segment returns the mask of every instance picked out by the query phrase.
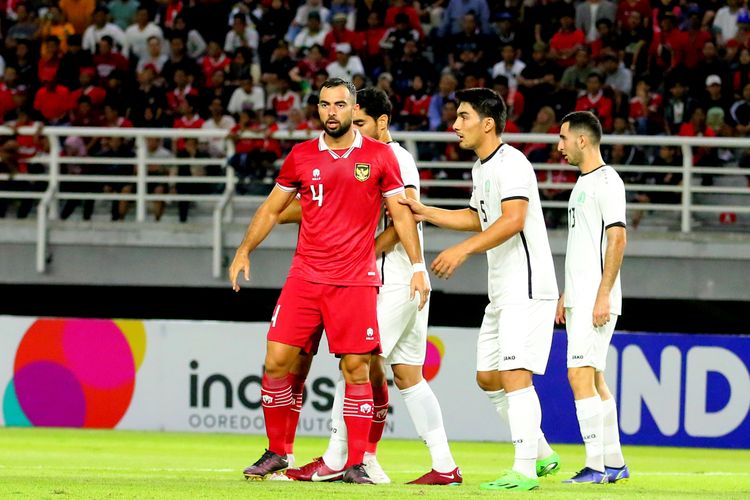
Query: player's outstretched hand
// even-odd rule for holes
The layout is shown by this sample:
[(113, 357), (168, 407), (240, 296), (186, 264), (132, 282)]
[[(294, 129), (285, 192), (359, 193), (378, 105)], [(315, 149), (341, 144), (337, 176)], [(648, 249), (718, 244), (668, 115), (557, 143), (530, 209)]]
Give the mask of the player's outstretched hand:
[(416, 222), (421, 222), (426, 220), (425, 213), (427, 207), (419, 201), (412, 198), (406, 197), (401, 197), (403, 198), (398, 198), (398, 202), (404, 205), (408, 205), (413, 214), (414, 218)]
[(562, 325), (565, 324), (564, 300), (564, 294), (561, 294), (559, 298), (557, 303), (555, 320), (556, 324)]
[(435, 275), (443, 279), (449, 279), (458, 267), (463, 264), (468, 257), (468, 254), (462, 249), (460, 245), (456, 245), (441, 252), (438, 256), (432, 263), (431, 268)]
[(410, 300), (414, 299), (416, 293), (419, 293), (419, 297), (420, 303), (417, 309), (422, 310), (428, 300), (431, 289), (429, 277), (426, 271), (421, 271), (412, 273), (410, 285)]
[(238, 281), (240, 273), (243, 273), (246, 281), (250, 281), (250, 262), (249, 255), (245, 252), (239, 252), (238, 250), (229, 268), (229, 278), (232, 285), (232, 289), (237, 292), (240, 288)]

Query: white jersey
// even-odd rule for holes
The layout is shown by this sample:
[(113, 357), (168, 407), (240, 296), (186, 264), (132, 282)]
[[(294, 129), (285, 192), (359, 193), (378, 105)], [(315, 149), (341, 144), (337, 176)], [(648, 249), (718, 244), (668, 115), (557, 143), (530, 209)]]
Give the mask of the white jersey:
[(487, 251), (488, 267), (488, 292), (491, 303), (499, 307), (523, 302), (529, 299), (555, 300), (559, 297), (553, 261), (541, 206), (535, 173), (529, 161), (518, 149), (504, 143), (484, 161), (478, 160), (472, 168), (473, 191), (469, 207), (478, 212), (483, 232), (502, 216), (502, 201), (524, 199), (529, 202), (523, 230), (500, 245)]
[[(607, 241), (606, 230), (613, 226), (625, 227), (626, 215), (625, 190), (623, 182), (618, 174), (611, 166), (604, 165), (579, 177), (571, 194), (568, 205), (568, 234), (565, 269), (565, 307), (582, 307), (593, 309), (603, 270)], [(621, 293), (620, 276), (619, 271), (610, 295), (610, 307), (613, 314), (621, 314)]]
[[(411, 262), (403, 245), (399, 241), (391, 251), (378, 256), (379, 271), (384, 285), (398, 284), (403, 285), (409, 285), (413, 274)], [(390, 142), (389, 145), (393, 151), (400, 167), (400, 172), (405, 188), (411, 187), (420, 192), (420, 182), (418, 170), (411, 154), (396, 142)], [(420, 222), (417, 226), (423, 261), (424, 259), (424, 249), (422, 229), (422, 225)], [(378, 234), (384, 230), (387, 224), (387, 216), (383, 212), (378, 228)]]

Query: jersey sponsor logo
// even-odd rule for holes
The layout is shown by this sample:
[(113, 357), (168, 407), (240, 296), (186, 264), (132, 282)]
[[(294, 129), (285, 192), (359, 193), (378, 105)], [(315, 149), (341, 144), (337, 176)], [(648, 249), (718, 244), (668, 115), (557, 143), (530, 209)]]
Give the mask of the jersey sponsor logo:
[(516, 359), (515, 355), (510, 355), (512, 356), (504, 356), (503, 360), (506, 361), (514, 360)]
[(273, 401), (273, 397), (267, 394), (262, 396), (262, 400), (264, 404), (268, 405), (272, 403)]
[(584, 356), (582, 355), (573, 355), (572, 354), (571, 359), (576, 360), (580, 360), (584, 359)]
[(312, 172), (312, 180), (315, 181), (319, 181), (321, 177), (320, 176), (320, 171), (318, 168), (314, 168)]
[(371, 169), (370, 164), (364, 163), (355, 163), (354, 170), (354, 175), (357, 180), (363, 182), (370, 178), (370, 174)]
[(579, 205), (581, 205), (585, 203), (586, 198), (586, 194), (585, 192), (581, 192), (578, 196), (576, 202)]
[(365, 414), (369, 414), (373, 411), (373, 407), (370, 403), (365, 403), (360, 405), (359, 409), (360, 413)]

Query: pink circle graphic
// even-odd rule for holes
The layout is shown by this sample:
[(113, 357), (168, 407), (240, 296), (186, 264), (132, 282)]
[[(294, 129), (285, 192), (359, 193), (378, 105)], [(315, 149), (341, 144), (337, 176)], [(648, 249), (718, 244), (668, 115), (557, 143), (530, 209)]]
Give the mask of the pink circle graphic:
[(444, 348), (441, 341), (436, 337), (429, 336), (427, 341), (425, 361), (423, 367), (423, 377), (428, 381), (429, 381), (435, 378), (439, 372), (441, 365)]
[(110, 320), (60, 319), (39, 319), (29, 327), (17, 348), (11, 390), (6, 389), (3, 410), (7, 417), (19, 425), (52, 426), (105, 428), (115, 427), (129, 408), (135, 387), (136, 362), (134, 352), (137, 351), (140, 360), (145, 352), (145, 330), (140, 322), (117, 322)]
[(89, 387), (100, 389), (110, 389), (118, 387), (133, 380), (135, 373), (135, 367), (132, 353), (126, 338), (114, 322), (103, 320), (67, 320), (63, 330), (63, 351), (66, 361), (66, 365), (81, 383)]

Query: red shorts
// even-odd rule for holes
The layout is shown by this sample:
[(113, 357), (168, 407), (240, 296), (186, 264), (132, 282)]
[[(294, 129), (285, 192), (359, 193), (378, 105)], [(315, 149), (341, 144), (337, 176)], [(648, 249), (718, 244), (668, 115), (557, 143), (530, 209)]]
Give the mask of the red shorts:
[(309, 282), (298, 278), (288, 278), (283, 288), (275, 308), (268, 333), (268, 340), (298, 347), (309, 353), (315, 353), (323, 330), (325, 329), (330, 352), (334, 354), (361, 354), (381, 352), (376, 308), (377, 302), (377, 286), (339, 286)]

